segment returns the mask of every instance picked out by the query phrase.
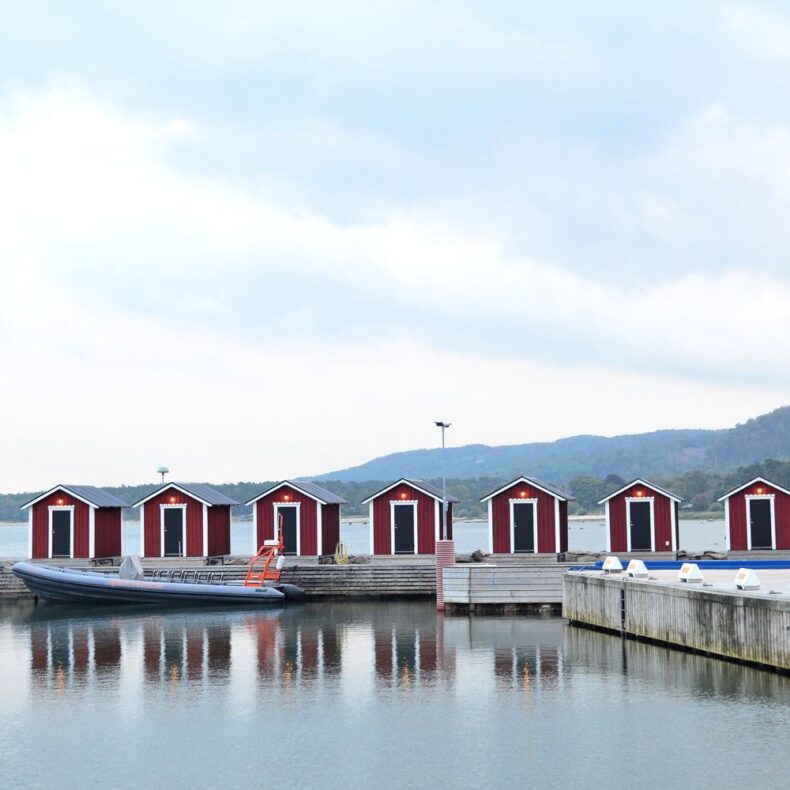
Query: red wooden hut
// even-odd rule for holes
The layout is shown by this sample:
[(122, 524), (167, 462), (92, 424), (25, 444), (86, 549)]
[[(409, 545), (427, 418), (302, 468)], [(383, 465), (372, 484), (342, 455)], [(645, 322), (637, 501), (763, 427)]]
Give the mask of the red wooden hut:
[(284, 480), (265, 490), (245, 504), (253, 506), (253, 517), (254, 553), (267, 540), (275, 539), (275, 525), (279, 525), (281, 515), (284, 541), (284, 554), (300, 556), (320, 556), (326, 553), (333, 553), (340, 541), (340, 512), (342, 504), (347, 504), (346, 500), (313, 482)]
[(568, 551), (568, 502), (574, 499), (571, 495), (552, 486), (527, 477), (522, 476), (486, 495), (480, 502), (488, 502), (489, 540), (489, 552), (494, 553), (555, 553)]
[(206, 484), (172, 482), (163, 485), (134, 504), (140, 511), (141, 556), (154, 557), (177, 556), (199, 557), (225, 555), (230, 553), (231, 507), (238, 503)]
[(724, 502), (725, 512), (727, 550), (746, 551), (762, 549), (790, 549), (790, 491), (761, 477), (757, 477), (725, 494), (718, 500)]
[(129, 504), (97, 487), (79, 485), (58, 485), (23, 505), (21, 509), (28, 510), (29, 528), (28, 554), (31, 559), (112, 557), (121, 555), (121, 534), (122, 510)]
[[(435, 554), (435, 541), (440, 538), (442, 499), (442, 490), (421, 480), (402, 478), (364, 500), (362, 504), (369, 504), (369, 518), (372, 553), (376, 555), (401, 554)], [(452, 540), (452, 506), (460, 500), (447, 496), (448, 505), (446, 537)]]
[(683, 500), (674, 494), (642, 479), (636, 479), (598, 502), (605, 505), (607, 533), (607, 552), (653, 552), (676, 551), (678, 546), (677, 532), (679, 503)]

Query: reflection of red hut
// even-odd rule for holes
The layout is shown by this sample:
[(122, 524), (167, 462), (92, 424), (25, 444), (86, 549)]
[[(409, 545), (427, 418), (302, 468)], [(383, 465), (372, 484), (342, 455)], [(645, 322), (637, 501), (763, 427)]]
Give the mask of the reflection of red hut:
[(29, 539), (28, 556), (33, 559), (117, 557), (121, 555), (121, 533), (122, 511), (128, 504), (101, 489), (92, 486), (70, 485), (58, 485), (22, 506), (28, 512), (29, 524)]
[[(392, 554), (435, 554), (435, 541), (440, 538), (442, 498), (442, 490), (421, 480), (402, 478), (364, 500), (362, 504), (369, 504), (370, 517), (371, 546), (373, 555)], [(447, 524), (446, 537), (452, 540), (452, 506), (460, 500), (448, 496)]]
[(601, 500), (599, 504), (605, 504), (607, 532), (607, 552), (650, 552), (677, 551), (677, 537), (678, 511), (681, 498), (651, 483), (638, 479), (629, 483)]
[(758, 477), (730, 491), (719, 499), (725, 506), (727, 550), (736, 551), (790, 549), (790, 491), (761, 477)]
[(275, 539), (275, 524), (282, 524), (284, 543), (284, 554), (300, 556), (313, 556), (333, 553), (340, 541), (340, 507), (347, 502), (341, 497), (313, 482), (285, 480), (262, 492), (245, 504), (253, 506), (254, 541), (253, 554), (268, 540)]
[(200, 557), (226, 555), (230, 552), (231, 507), (238, 503), (208, 485), (191, 483), (167, 483), (134, 504), (140, 511), (141, 556), (152, 557), (179, 556)]
[(544, 483), (522, 476), (483, 497), (480, 502), (488, 502), (489, 524), (489, 550), (493, 553), (555, 553), (568, 551), (568, 502), (574, 499), (571, 495)]

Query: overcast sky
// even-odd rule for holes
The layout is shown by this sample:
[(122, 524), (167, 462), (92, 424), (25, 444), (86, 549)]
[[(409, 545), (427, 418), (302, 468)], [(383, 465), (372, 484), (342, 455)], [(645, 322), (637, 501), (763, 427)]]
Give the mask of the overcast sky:
[(157, 465), (168, 464), (176, 479), (223, 481), (268, 479), (340, 469), (382, 454), (436, 444), (435, 419), (451, 420), (451, 443), (513, 444), (583, 433), (613, 434), (676, 427), (727, 427), (790, 401), (790, 10), (767, 3), (666, 2), (654, 7), (626, 2), (236, 1), (137, 2), (6, 0), (0, 5), (0, 491), (44, 488), (59, 482), (110, 484), (154, 480)]

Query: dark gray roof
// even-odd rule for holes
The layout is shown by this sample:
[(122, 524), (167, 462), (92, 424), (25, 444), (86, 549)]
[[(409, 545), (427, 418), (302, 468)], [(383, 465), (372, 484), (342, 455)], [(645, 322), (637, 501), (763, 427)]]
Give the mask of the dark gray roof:
[(210, 505), (238, 505), (239, 503), (206, 484), (200, 483), (168, 482), (134, 503), (134, 507), (139, 505), (171, 487), (175, 487), (192, 496), (197, 499)]
[(672, 499), (678, 502), (682, 502), (683, 498), (661, 487), (642, 478), (636, 478), (599, 500), (598, 504), (603, 504), (632, 487), (638, 485), (651, 489)]
[(532, 478), (522, 475), (508, 483), (499, 487), (480, 499), (481, 503), (489, 499), (523, 481), (547, 492), (562, 500), (569, 501), (573, 501), (576, 499), (572, 495), (553, 485), (544, 482), (536, 478)]
[(311, 481), (303, 481), (283, 481), (288, 484), (304, 492), (309, 495), (322, 500), (328, 504), (347, 504), (347, 501), (338, 495)]
[(347, 504), (347, 501), (338, 495), (311, 481), (293, 480), (284, 480), (273, 485), (258, 494), (247, 502), (248, 505), (267, 495), (277, 489), (285, 485), (290, 486), (326, 504)]
[[(442, 490), (435, 486), (422, 480), (411, 478), (402, 478), (397, 481), (392, 483), (363, 500), (363, 504), (373, 499), (400, 484), (405, 483), (423, 491), (439, 500), (443, 498)], [(447, 501), (453, 503), (459, 503), (460, 500), (448, 494)]]
[(129, 507), (128, 503), (109, 493), (98, 487), (82, 485), (60, 484), (45, 492), (38, 495), (28, 502), (21, 506), (23, 509), (44, 498), (55, 491), (60, 490), (73, 494), (77, 498), (85, 501), (96, 507), (117, 507), (124, 508)]

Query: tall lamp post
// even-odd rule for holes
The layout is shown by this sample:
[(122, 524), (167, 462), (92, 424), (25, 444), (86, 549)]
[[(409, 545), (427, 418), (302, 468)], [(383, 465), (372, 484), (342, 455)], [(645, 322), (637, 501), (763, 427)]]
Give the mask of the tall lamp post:
[(441, 541), (446, 539), (447, 502), (444, 453), (445, 449), (445, 430), (449, 428), (451, 424), (449, 422), (435, 421), (435, 426), (441, 428), (441, 437), (442, 445), (441, 458), (442, 480), (442, 514), (440, 536)]

